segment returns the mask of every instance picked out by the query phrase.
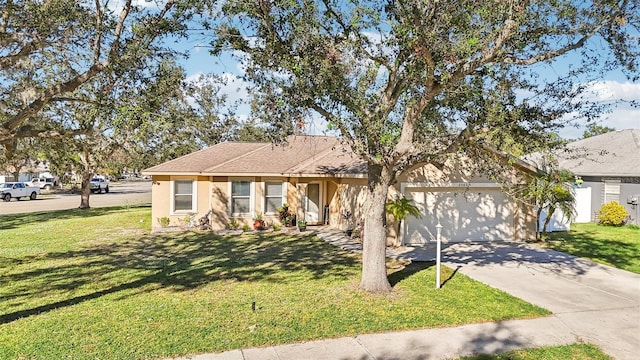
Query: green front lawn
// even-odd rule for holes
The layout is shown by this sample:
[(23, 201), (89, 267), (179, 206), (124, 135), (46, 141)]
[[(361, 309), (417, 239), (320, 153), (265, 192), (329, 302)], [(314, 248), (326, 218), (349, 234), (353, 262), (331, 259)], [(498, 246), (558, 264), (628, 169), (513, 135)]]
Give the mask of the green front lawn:
[(629, 271), (640, 274), (640, 228), (633, 226), (616, 227), (599, 225), (594, 223), (587, 223), (583, 224), (571, 224), (571, 232), (557, 232), (548, 234), (546, 246), (552, 249), (588, 259)]
[(367, 294), (357, 290), (361, 259), (312, 236), (290, 236), (274, 233), (219, 236), (209, 233), (148, 234), (151, 217), (148, 207), (61, 211), (37, 214), (0, 216), (0, 359), (28, 358), (49, 359), (127, 359), (156, 358), (375, 332), (443, 326), (516, 318), (528, 318), (548, 314), (545, 310), (483, 285), (449, 269), (443, 269), (443, 279), (451, 278), (441, 290), (434, 289), (435, 271), (432, 263), (415, 263), (402, 268), (389, 276), (395, 291), (385, 296)]
[(511, 351), (503, 354), (489, 355), (480, 355), (460, 358), (459, 360), (610, 360), (611, 358), (600, 350), (597, 346), (590, 344), (573, 344), (571, 345), (553, 346)]

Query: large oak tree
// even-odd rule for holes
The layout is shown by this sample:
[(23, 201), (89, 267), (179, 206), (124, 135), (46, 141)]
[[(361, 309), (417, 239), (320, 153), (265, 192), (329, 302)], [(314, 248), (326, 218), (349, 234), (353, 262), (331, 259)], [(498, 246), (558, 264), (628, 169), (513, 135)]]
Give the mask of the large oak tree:
[[(94, 92), (94, 98), (101, 92), (108, 92), (126, 83), (119, 77), (129, 70), (143, 70), (149, 61), (177, 55), (177, 51), (172, 48), (173, 41), (189, 34), (189, 23), (214, 1), (186, 0), (149, 1), (129, 0), (114, 1), (104, 0), (72, 1), (66, 0), (28, 0), (24, 1), (2, 0), (0, 4), (0, 142), (10, 154), (13, 139), (27, 137), (45, 137), (81, 134), (83, 129), (60, 128), (45, 121), (38, 114), (60, 104), (86, 101), (87, 92)], [(99, 88), (93, 87), (97, 76), (104, 87)]]
[(232, 49), (244, 62), (247, 79), (255, 85), (257, 113), (278, 127), (291, 129), (291, 120), (298, 122), (322, 116), (353, 151), (368, 164), (368, 197), (366, 212), (361, 287), (371, 292), (384, 292), (390, 289), (385, 266), (385, 205), (389, 188), (399, 176), (416, 164), (426, 162), (440, 167), (453, 155), (462, 154), (477, 159), (483, 156), (487, 138), (495, 144), (507, 139), (531, 149), (551, 131), (565, 125), (567, 113), (586, 121), (592, 120), (598, 109), (584, 94), (589, 82), (600, 78), (604, 72), (618, 68), (637, 79), (639, 7), (637, 0), (535, 0), (441, 0), (437, 1), (415, 0), (376, 1), (354, 0), (230, 0), (225, 3), (213, 44), (218, 54)]

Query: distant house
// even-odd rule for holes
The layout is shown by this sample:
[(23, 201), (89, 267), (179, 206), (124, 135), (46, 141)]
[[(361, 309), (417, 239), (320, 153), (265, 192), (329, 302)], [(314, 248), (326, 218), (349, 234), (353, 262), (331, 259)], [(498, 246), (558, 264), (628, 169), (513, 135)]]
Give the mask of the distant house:
[[(309, 225), (326, 225), (343, 230), (363, 217), (367, 185), (367, 166), (336, 138), (321, 136), (290, 136), (284, 144), (231, 142), (221, 143), (144, 170), (143, 174), (152, 176), (152, 217), (154, 230), (161, 227), (160, 218), (167, 218), (171, 224), (176, 225), (187, 216), (201, 217), (211, 211), (211, 221), (213, 229), (222, 229), (232, 221), (248, 224), (260, 213), (268, 223), (277, 222), (277, 209), (287, 202), (298, 219), (305, 219)], [(415, 167), (400, 179), (390, 191), (390, 197), (404, 196), (413, 199), (424, 215), (421, 219), (411, 218), (402, 226), (401, 243), (393, 243), (393, 219), (388, 219), (389, 244), (423, 244), (434, 240), (435, 227), (439, 221), (443, 226), (443, 241), (527, 240), (535, 238), (535, 218), (533, 210), (503, 193), (499, 185), (479, 175), (461, 171), (447, 174), (430, 165)]]
[(589, 189), (586, 193), (586, 198), (581, 200), (578, 211), (591, 221), (597, 221), (596, 215), (602, 204), (615, 201), (623, 205), (632, 218), (633, 222), (638, 223), (638, 205), (632, 205), (633, 199), (640, 197), (640, 129), (626, 129), (607, 133), (580, 140), (568, 144), (565, 149), (557, 154), (560, 168), (570, 170), (583, 181), (581, 185), (581, 189)]
[(0, 181), (8, 181), (29, 182), (32, 178), (45, 177), (51, 177), (53, 176), (50, 171), (48, 163), (45, 161), (39, 160), (37, 161), (32, 161), (26, 166), (21, 167), (19, 173), (19, 177), (16, 179), (13, 173), (5, 169), (4, 171), (0, 171)]

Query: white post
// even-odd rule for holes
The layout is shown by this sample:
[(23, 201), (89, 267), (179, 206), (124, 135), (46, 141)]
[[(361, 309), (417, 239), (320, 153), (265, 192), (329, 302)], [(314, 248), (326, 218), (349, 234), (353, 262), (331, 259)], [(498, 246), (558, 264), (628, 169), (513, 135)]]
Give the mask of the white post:
[(439, 221), (436, 227), (437, 231), (436, 244), (436, 288), (441, 288), (441, 268), (440, 264), (441, 260), (441, 233), (443, 226), (442, 226)]

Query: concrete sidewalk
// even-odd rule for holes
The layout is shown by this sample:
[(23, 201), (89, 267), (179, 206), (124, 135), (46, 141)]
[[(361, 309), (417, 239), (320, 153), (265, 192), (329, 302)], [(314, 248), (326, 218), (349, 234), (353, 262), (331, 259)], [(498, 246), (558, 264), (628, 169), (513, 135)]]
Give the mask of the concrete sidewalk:
[[(351, 360), (413, 360), (446, 359), (481, 353), (499, 353), (519, 348), (587, 342), (597, 344), (608, 354), (619, 360), (640, 359), (640, 275), (620, 270), (528, 244), (503, 242), (476, 244), (461, 243), (444, 246), (443, 261), (446, 265), (477, 280), (552, 311), (553, 316), (527, 320), (513, 320), (494, 323), (473, 324), (455, 327), (372, 334), (260, 348), (241, 349), (220, 353), (177, 358), (181, 360), (272, 360), (328, 359)], [(387, 256), (416, 261), (431, 261), (435, 254), (433, 247), (406, 247), (388, 250)], [(362, 251), (361, 244), (352, 242), (336, 230), (318, 229), (317, 234), (328, 242), (351, 251)]]
[(240, 349), (216, 354), (207, 354), (178, 358), (182, 360), (302, 360), (308, 359), (319, 360), (412, 360), (445, 359), (480, 353), (498, 353), (520, 348), (525, 348), (549, 345), (574, 343), (577, 339), (570, 329), (554, 316), (530, 320), (517, 320), (494, 323), (473, 324), (457, 327), (362, 335), (356, 336), (261, 348)]

